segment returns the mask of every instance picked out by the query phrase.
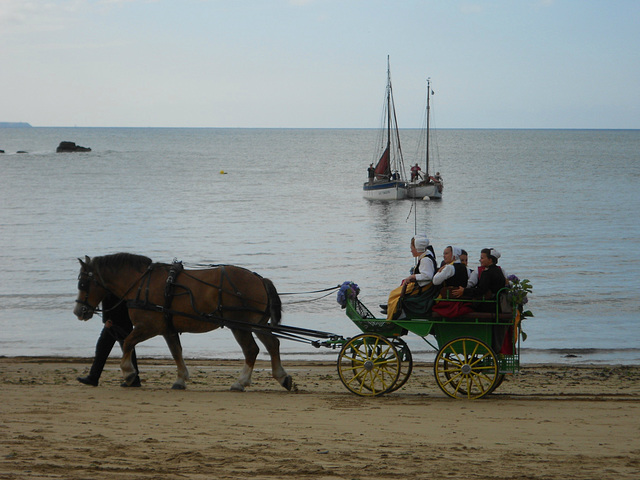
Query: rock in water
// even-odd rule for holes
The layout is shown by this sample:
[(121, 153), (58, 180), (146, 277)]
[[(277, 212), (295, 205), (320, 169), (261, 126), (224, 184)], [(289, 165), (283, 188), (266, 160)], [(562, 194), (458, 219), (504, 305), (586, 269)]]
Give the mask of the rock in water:
[(91, 148), (81, 146), (77, 145), (73, 142), (66, 141), (62, 141), (59, 145), (56, 150), (57, 153), (66, 152), (90, 152)]

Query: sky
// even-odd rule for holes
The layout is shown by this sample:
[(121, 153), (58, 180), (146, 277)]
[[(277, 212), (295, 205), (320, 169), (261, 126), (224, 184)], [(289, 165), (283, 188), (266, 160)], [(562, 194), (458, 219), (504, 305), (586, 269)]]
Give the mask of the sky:
[(27, 122), (34, 126), (138, 127), (347, 128), (378, 128), (380, 124), (389, 55), (398, 123), (401, 128), (419, 128), (423, 123), (427, 77), (433, 82), (432, 116), (435, 128), (559, 128), (640, 129), (640, 0), (209, 0), (0, 0), (0, 122)]

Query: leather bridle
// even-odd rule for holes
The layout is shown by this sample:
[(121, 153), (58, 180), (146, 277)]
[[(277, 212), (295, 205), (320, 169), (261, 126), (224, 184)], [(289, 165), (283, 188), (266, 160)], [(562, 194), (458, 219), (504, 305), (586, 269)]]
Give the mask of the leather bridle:
[(115, 295), (106, 285), (99, 272), (94, 275), (94, 271), (89, 271), (81, 270), (78, 277), (78, 290), (85, 293), (84, 299), (77, 299), (74, 301), (82, 306), (81, 315), (84, 315), (88, 313), (105, 313), (116, 309), (121, 303), (125, 301), (124, 297), (147, 275), (151, 273), (152, 267), (154, 265), (150, 265), (146, 271), (141, 276), (141, 277), (134, 281), (117, 303), (112, 307), (106, 310), (98, 308), (98, 306), (93, 306), (88, 302), (91, 284), (94, 284), (103, 289), (110, 294)]
[(100, 311), (96, 306), (92, 306), (88, 301), (90, 293), (90, 288), (92, 283), (103, 288), (108, 291), (104, 285), (101, 285), (95, 277), (93, 272), (81, 271), (78, 277), (78, 290), (85, 293), (84, 299), (76, 299), (76, 303), (82, 305), (81, 315), (83, 316), (88, 313), (92, 314)]

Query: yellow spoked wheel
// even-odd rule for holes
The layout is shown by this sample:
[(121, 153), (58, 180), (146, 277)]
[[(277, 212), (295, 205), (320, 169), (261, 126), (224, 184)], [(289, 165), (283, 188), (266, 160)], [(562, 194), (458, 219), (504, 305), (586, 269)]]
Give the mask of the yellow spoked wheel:
[(391, 342), (398, 352), (400, 360), (400, 370), (398, 378), (395, 384), (385, 393), (391, 393), (401, 388), (407, 381), (412, 373), (413, 365), (412, 355), (408, 346), (402, 339), (396, 337), (391, 339)]
[(449, 342), (439, 350), (434, 366), (434, 373), (439, 386), (444, 393), (453, 398), (464, 398), (473, 399), (480, 398), (494, 390), (499, 378), (496, 357), (491, 348), (483, 342), (474, 338), (462, 337)]
[(379, 396), (391, 390), (397, 382), (401, 369), (401, 361), (397, 350), (389, 339), (375, 334), (362, 334), (352, 338), (343, 345), (338, 357), (337, 366), (340, 379), (347, 389), (359, 396)]

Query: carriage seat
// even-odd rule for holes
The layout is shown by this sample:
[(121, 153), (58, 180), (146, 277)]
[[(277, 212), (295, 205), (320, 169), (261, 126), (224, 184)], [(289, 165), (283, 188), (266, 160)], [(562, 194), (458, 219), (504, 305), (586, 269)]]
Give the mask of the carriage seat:
[[(447, 318), (442, 316), (436, 312), (431, 312), (430, 315), (433, 320), (446, 320), (467, 319), (496, 320), (496, 314), (493, 312), (470, 312), (454, 318)], [(512, 313), (498, 313), (498, 320), (512, 320)]]
[[(486, 304), (490, 304), (492, 311), (488, 312), (474, 311), (451, 318), (444, 317), (438, 313), (431, 311), (429, 314), (432, 320), (449, 320), (454, 321), (458, 319), (465, 320), (505, 321), (509, 321), (513, 320), (513, 306), (510, 298), (508, 295), (508, 289), (504, 288), (499, 291), (497, 295), (497, 301), (495, 298), (487, 299), (482, 299), (481, 303)], [(496, 317), (495, 306), (498, 306), (500, 312)], [(456, 301), (454, 298), (449, 300)]]

